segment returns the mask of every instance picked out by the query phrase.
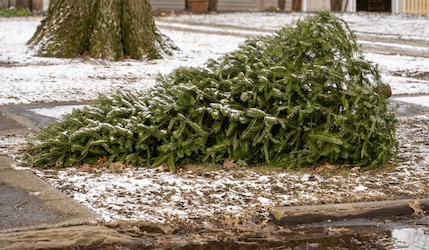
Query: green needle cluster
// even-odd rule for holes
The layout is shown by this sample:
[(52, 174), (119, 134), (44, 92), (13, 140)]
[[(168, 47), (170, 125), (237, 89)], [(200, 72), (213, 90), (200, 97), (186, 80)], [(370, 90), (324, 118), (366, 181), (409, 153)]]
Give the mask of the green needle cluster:
[(376, 90), (383, 86), (377, 67), (365, 60), (359, 51), (354, 35), (344, 21), (325, 11), (299, 21), (292, 26), (282, 28), (275, 35), (248, 40), (236, 50), (216, 60), (211, 60), (202, 68), (178, 68), (171, 73), (158, 79), (159, 84), (146, 91), (135, 93), (120, 92), (111, 96), (101, 96), (88, 108), (77, 110), (44, 128), (31, 142), (27, 150), (27, 158), (35, 165), (41, 167), (68, 167), (84, 163), (92, 163), (106, 155), (110, 162), (122, 162), (139, 166), (145, 165), (156, 166), (165, 163), (171, 168), (187, 163), (220, 163), (226, 159), (235, 161), (240, 165), (263, 164), (288, 168), (298, 168), (326, 163), (358, 166), (369, 168), (381, 166), (394, 156), (397, 145), (395, 134), (396, 117), (388, 111), (386, 96)]

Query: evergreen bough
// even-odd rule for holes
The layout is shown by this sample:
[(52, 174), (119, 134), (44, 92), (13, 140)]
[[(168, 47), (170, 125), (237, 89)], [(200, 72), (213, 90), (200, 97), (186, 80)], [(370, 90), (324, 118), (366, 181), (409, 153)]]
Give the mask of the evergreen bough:
[(138, 166), (147, 165), (156, 166), (166, 162), (172, 169), (178, 164), (189, 163), (219, 163), (226, 159), (233, 160), (242, 165), (260, 164), (297, 168), (325, 163), (342, 164), (372, 168), (384, 164), (394, 155), (396, 147), (394, 115), (388, 112), (386, 96), (379, 89), (384, 86), (380, 79), (378, 69), (365, 60), (359, 51), (354, 35), (344, 21), (326, 12), (299, 20), (294, 26), (282, 28), (275, 35), (248, 40), (236, 50), (217, 60), (210, 60), (204, 68), (179, 68), (158, 80), (159, 84), (146, 91), (135, 93), (120, 92), (111, 96), (101, 96), (90, 106), (81, 110), (77, 110), (42, 129), (27, 148), (27, 158), (33, 164), (40, 167), (69, 167), (84, 163), (92, 163), (107, 155), (108, 162), (124, 162)]

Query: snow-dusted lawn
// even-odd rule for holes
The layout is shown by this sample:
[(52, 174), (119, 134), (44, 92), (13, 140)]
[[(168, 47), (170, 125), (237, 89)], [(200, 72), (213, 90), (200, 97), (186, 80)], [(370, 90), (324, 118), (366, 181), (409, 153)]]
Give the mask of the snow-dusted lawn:
[[(393, 199), (400, 196), (415, 197), (424, 197), (429, 189), (429, 114), (399, 117), (398, 132), (400, 151), (397, 168), (384, 171), (367, 172), (353, 171), (316, 173), (312, 171), (300, 172), (231, 169), (218, 171), (207, 171), (200, 168), (186, 169), (177, 173), (161, 172), (153, 169), (139, 168), (122, 170), (116, 173), (96, 169), (92, 172), (84, 172), (74, 169), (62, 171), (34, 171), (42, 178), (95, 211), (107, 221), (118, 220), (141, 221), (170, 224), (180, 223), (197, 224), (218, 221), (235, 217), (248, 218), (256, 216), (267, 217), (269, 206)], [(165, 74), (180, 66), (201, 66), (208, 58), (214, 58), (234, 49), (244, 40), (243, 33), (251, 35), (266, 34), (292, 22), (304, 14), (241, 13), (215, 15), (183, 16), (159, 18), (159, 22), (166, 26), (172, 22), (181, 27), (198, 29), (194, 32), (161, 28), (162, 32), (170, 37), (181, 50), (170, 58), (145, 62), (132, 61), (110, 62), (88, 59), (52, 59), (35, 57), (33, 51), (26, 47), (25, 43), (32, 35), (41, 19), (37, 18), (0, 19), (0, 105), (24, 103), (92, 100), (100, 93), (112, 93), (118, 90), (132, 90), (147, 88), (153, 85), (158, 74)], [(428, 72), (429, 58), (365, 53), (366, 58), (379, 65), (384, 80), (391, 85), (394, 95), (413, 94), (429, 94), (429, 80), (426, 76), (415, 78), (413, 74)], [(429, 17), (343, 14), (342, 16), (356, 32), (373, 35), (413, 38), (427, 41), (429, 36)], [(23, 141), (25, 136), (0, 135), (0, 151), (12, 154)], [(427, 99), (421, 98), (420, 105), (427, 105)], [(229, 31), (232, 35), (223, 35)], [(205, 28), (211, 33), (204, 33)]]

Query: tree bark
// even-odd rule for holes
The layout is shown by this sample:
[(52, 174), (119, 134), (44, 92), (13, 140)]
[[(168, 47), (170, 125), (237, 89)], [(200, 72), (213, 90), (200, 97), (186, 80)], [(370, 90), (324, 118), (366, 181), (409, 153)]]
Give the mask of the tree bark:
[(27, 44), (37, 48), (39, 56), (71, 58), (87, 55), (91, 57), (112, 60), (118, 60), (124, 57), (129, 57), (133, 59), (141, 59), (146, 58), (151, 59), (162, 58), (164, 54), (169, 54), (174, 47), (171, 42), (158, 31), (151, 13), (151, 8), (149, 0), (68, 0), (51, 0), (46, 18), (41, 23), (36, 32)]

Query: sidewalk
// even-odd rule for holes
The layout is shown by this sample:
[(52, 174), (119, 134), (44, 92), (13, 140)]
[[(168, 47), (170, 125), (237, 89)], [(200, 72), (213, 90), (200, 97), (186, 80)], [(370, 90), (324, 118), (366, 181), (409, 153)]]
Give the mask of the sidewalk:
[[(114, 230), (101, 225), (103, 221), (98, 215), (37, 177), (29, 170), (16, 170), (12, 167), (13, 161), (6, 155), (0, 155), (0, 249), (53, 249), (78, 248), (95, 248), (113, 245), (135, 245), (139, 243), (129, 236), (121, 234)], [(30, 130), (37, 130), (39, 125), (46, 121), (47, 117), (31, 113), (18, 105), (0, 107), (0, 133), (11, 133), (15, 134), (26, 133)]]
[(136, 245), (140, 243), (129, 236), (121, 234), (112, 229), (99, 225), (101, 218), (90, 210), (65, 195), (40, 179), (29, 171), (16, 171), (10, 167), (11, 161), (7, 156), (0, 156), (0, 249), (55, 249), (78, 248), (95, 248), (113, 245)]
[(43, 181), (29, 171), (17, 171), (10, 168), (10, 159), (5, 156), (0, 156), (0, 232), (11, 232), (38, 229), (63, 227), (64, 226), (88, 224), (96, 224), (100, 219), (97, 215)]

